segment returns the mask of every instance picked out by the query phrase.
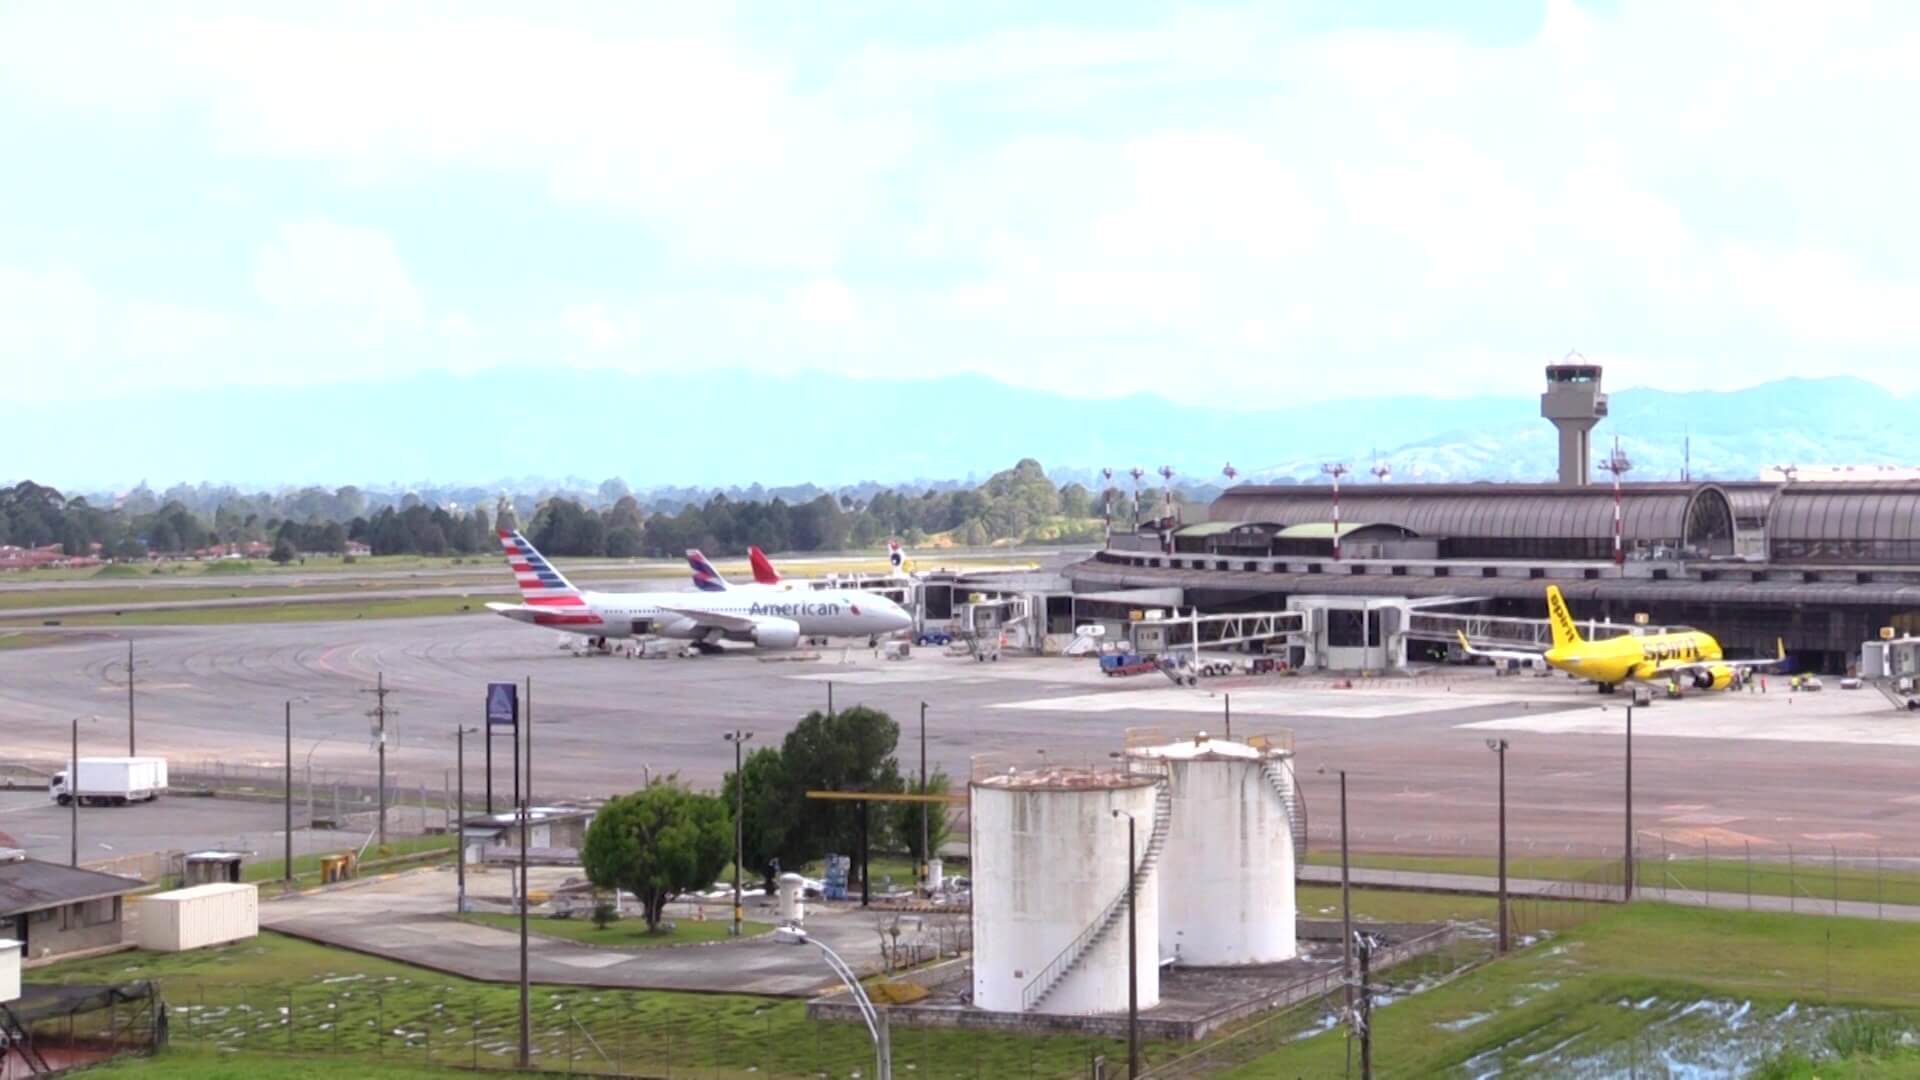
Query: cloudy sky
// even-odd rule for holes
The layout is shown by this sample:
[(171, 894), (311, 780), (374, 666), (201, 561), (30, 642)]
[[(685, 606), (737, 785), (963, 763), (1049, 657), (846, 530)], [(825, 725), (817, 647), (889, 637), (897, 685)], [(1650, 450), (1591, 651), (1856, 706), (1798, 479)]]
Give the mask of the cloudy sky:
[(1535, 387), (1540, 365), (1576, 348), (1609, 366), (1609, 384), (1692, 388), (1843, 371), (1906, 388), (1920, 341), (1920, 144), (1910, 134), (1920, 95), (1920, 4), (1754, 2), (1268, 3), (1243, 6), (1007, 3), (350, 5), (15, 3), (0, 4), (0, 357), (14, 401), (73, 400), (164, 386), (378, 379), (407, 371), (557, 366), (907, 375), (964, 370), (1083, 397), (1152, 390), (1183, 400), (1256, 404), (1407, 389), (1442, 394)]

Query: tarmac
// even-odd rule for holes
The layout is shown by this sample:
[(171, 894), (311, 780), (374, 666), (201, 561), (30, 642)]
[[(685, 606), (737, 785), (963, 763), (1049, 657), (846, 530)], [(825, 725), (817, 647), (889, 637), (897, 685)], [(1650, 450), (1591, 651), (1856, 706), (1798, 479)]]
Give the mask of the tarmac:
[[(663, 660), (573, 656), (553, 633), (478, 613), (457, 617), (237, 626), (156, 627), (134, 631), (140, 664), (136, 692), (141, 750), (167, 754), (178, 769), (223, 769), (275, 783), (282, 756), (281, 703), (293, 699), (296, 766), (312, 757), (317, 782), (374, 775), (369, 713), (377, 677), (389, 688), (388, 769), (409, 796), (452, 788), (455, 727), (480, 724), (486, 682), (531, 680), (532, 789), (545, 800), (619, 793), (667, 772), (700, 787), (716, 786), (734, 758), (721, 735), (738, 727), (755, 733), (754, 745), (775, 745), (807, 711), (862, 703), (885, 710), (903, 726), (898, 751), (903, 773), (919, 768), (918, 710), (926, 702), (928, 765), (963, 782), (976, 755), (1059, 764), (1107, 764), (1131, 728), (1153, 728), (1170, 737), (1226, 728), (1229, 696), (1233, 734), (1292, 731), (1314, 849), (1338, 842), (1340, 771), (1347, 772), (1349, 825), (1355, 851), (1491, 854), (1500, 792), (1488, 738), (1507, 738), (1507, 802), (1511, 849), (1517, 855), (1618, 853), (1625, 839), (1623, 701), (1564, 678), (1495, 677), (1485, 668), (1441, 668), (1419, 678), (1354, 679), (1351, 689), (1325, 678), (1239, 678), (1177, 689), (1156, 675), (1104, 679), (1092, 661), (1009, 656), (989, 665), (919, 649), (906, 661), (885, 662), (863, 647), (824, 650), (814, 661), (735, 648), (720, 656)], [(1777, 684), (1770, 693), (1700, 693), (1635, 711), (1634, 820), (1642, 841), (1784, 853), (1788, 845), (1920, 856), (1920, 800), (1910, 782), (1920, 764), (1920, 722), (1868, 691), (1785, 694)], [(0, 758), (55, 763), (65, 755), (69, 716), (84, 715), (81, 753), (113, 753), (124, 744), (124, 641), (89, 633), (69, 642), (0, 650)], [(467, 789), (485, 788), (484, 742), (468, 739)], [(496, 753), (495, 793), (506, 800), (512, 760), (503, 744)]]
[[(514, 984), (519, 979), (518, 933), (456, 919), (456, 875), (450, 866), (404, 872), (263, 903), (259, 909), (262, 928), (478, 981)], [(807, 997), (840, 984), (816, 949), (799, 944), (781, 943), (771, 933), (743, 939), (699, 944), (623, 949), (584, 945), (552, 937), (529, 935), (528, 961), (530, 980), (537, 984)], [(879, 970), (881, 913), (809, 904), (805, 924), (808, 933), (838, 953), (857, 971)], [(469, 877), (470, 896), (508, 903), (509, 873), (497, 870)], [(552, 889), (580, 873), (575, 868), (530, 868), (529, 893)], [(775, 921), (760, 897), (752, 897), (749, 921)], [(668, 917), (686, 920), (693, 910), (685, 904), (669, 906)]]

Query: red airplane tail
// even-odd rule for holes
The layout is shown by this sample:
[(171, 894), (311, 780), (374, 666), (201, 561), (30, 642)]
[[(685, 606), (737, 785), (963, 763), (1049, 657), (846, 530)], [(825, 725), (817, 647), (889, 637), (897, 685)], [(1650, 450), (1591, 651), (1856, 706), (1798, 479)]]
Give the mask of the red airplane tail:
[(750, 547), (750, 562), (754, 579), (759, 585), (775, 585), (781, 582), (780, 576), (762, 550), (757, 545)]

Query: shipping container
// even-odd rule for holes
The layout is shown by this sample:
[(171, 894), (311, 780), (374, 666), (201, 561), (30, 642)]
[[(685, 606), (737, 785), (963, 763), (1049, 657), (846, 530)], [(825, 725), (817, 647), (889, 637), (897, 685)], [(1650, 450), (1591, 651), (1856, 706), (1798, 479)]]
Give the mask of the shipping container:
[(0, 936), (0, 1004), (4, 1004), (17, 1000), (21, 993), (22, 942)]
[(139, 945), (147, 951), (178, 952), (255, 937), (258, 933), (258, 886), (245, 883), (210, 883), (139, 898)]

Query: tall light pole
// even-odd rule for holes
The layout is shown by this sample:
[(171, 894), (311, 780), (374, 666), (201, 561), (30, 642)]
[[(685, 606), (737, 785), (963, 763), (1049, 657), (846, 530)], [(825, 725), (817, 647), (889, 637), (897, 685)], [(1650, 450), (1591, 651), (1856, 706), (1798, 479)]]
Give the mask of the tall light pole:
[(1128, 1036), (1129, 1078), (1137, 1077), (1141, 1070), (1141, 1062), (1138, 1019), (1137, 914), (1135, 885), (1136, 873), (1135, 865), (1137, 825), (1133, 813), (1116, 807), (1112, 812), (1114, 818), (1125, 816), (1128, 822), (1128, 850), (1126, 888), (1128, 915)]
[(1340, 479), (1350, 471), (1344, 463), (1335, 462), (1322, 464), (1321, 471), (1332, 479), (1332, 495), (1333, 533), (1332, 546), (1333, 560), (1337, 562), (1341, 560), (1340, 519), (1340, 506), (1339, 501)]
[(1612, 455), (1596, 467), (1613, 475), (1614, 512), (1612, 548), (1612, 559), (1617, 567), (1624, 567), (1622, 492), (1622, 477), (1634, 467), (1623, 451), (1616, 435)]
[(125, 663), (125, 669), (127, 677), (127, 697), (128, 757), (136, 755), (135, 720), (135, 680), (136, 662), (134, 658), (134, 642), (129, 637), (127, 659)]
[(1231, 462), (1227, 462), (1221, 471), (1229, 487), (1239, 475), (1239, 471), (1233, 466)]
[(1113, 489), (1112, 482), (1114, 470), (1110, 467), (1102, 467), (1101, 471), (1103, 491), (1102, 493), (1103, 505), (1104, 547), (1110, 547), (1112, 531), (1111, 514), (1111, 506)]
[(1172, 481), (1175, 472), (1171, 466), (1163, 465), (1157, 470), (1163, 481), (1163, 500), (1164, 510), (1163, 517), (1170, 523), (1174, 513)]
[[(923, 891), (930, 891), (930, 865), (932, 854), (930, 847), (930, 819), (933, 811), (930, 804), (922, 803), (919, 807), (921, 819), (921, 857), (920, 878)], [(920, 701), (919, 731), (920, 755), (920, 795), (929, 794), (926, 743), (926, 720), (928, 705), (925, 701)]]
[(1133, 481), (1133, 502), (1132, 525), (1133, 531), (1138, 532), (1140, 517), (1140, 485), (1146, 471), (1137, 465), (1128, 471)]
[(1635, 834), (1633, 820), (1632, 737), (1633, 707), (1630, 703), (1626, 708), (1625, 741), (1625, 852), (1623, 868), (1623, 899), (1630, 902), (1633, 896), (1635, 871), (1634, 856)]
[(1390, 463), (1384, 460), (1378, 460), (1368, 471), (1374, 476), (1377, 483), (1384, 483), (1390, 478), (1392, 471)]
[(876, 1009), (858, 977), (839, 955), (828, 946), (798, 927), (781, 927), (774, 932), (779, 940), (811, 945), (821, 950), (831, 970), (841, 979), (868, 1029), (873, 1043), (876, 1060), (875, 1077), (879, 1080), (892, 1080), (890, 1038), (886, 1015)]
[(741, 867), (744, 856), (744, 794), (743, 749), (744, 743), (752, 738), (753, 733), (737, 730), (723, 734), (724, 739), (733, 744), (736, 754), (736, 767), (734, 776), (736, 793), (736, 846), (733, 879), (733, 910), (732, 935), (738, 937), (742, 935), (742, 878)]
[[(1342, 769), (1338, 772), (1340, 799), (1341, 867), (1343, 966), (1343, 981), (1346, 985), (1346, 1003), (1350, 1013), (1352, 1005), (1352, 965), (1353, 959), (1350, 890), (1350, 871), (1347, 818), (1347, 781), (1346, 770)], [(1327, 770), (1323, 766), (1317, 771), (1324, 776)]]
[(467, 913), (465, 821), (464, 790), (464, 736), (470, 733), (479, 733), (482, 729), (461, 726), (456, 728), (456, 798), (454, 811), (456, 820), (456, 843), (457, 892), (456, 913), (463, 914)]
[(304, 759), (304, 768), (307, 799), (307, 811), (306, 818), (311, 829), (314, 818), (313, 780), (312, 776), (311, 761), (314, 753), (320, 746), (331, 738), (331, 733), (316, 740), (309, 749)]
[(1510, 948), (1508, 881), (1507, 873), (1505, 754), (1510, 744), (1504, 739), (1487, 739), (1487, 747), (1497, 754), (1499, 765), (1498, 872), (1498, 920), (1497, 949), (1500, 954), (1505, 954)]
[(376, 695), (376, 706), (366, 714), (376, 720), (375, 738), (378, 757), (378, 811), (377, 834), (379, 846), (384, 847), (387, 842), (387, 782), (386, 777), (387, 731), (386, 723), (389, 716), (397, 715), (398, 711), (385, 706), (386, 697), (391, 691), (384, 687), (384, 673), (377, 673), (377, 687), (360, 691)]
[(294, 881), (294, 870), (292, 830), (292, 768), (291, 757), (292, 747), (291, 702), (290, 698), (284, 705), (284, 847), (283, 886), (290, 890)]

